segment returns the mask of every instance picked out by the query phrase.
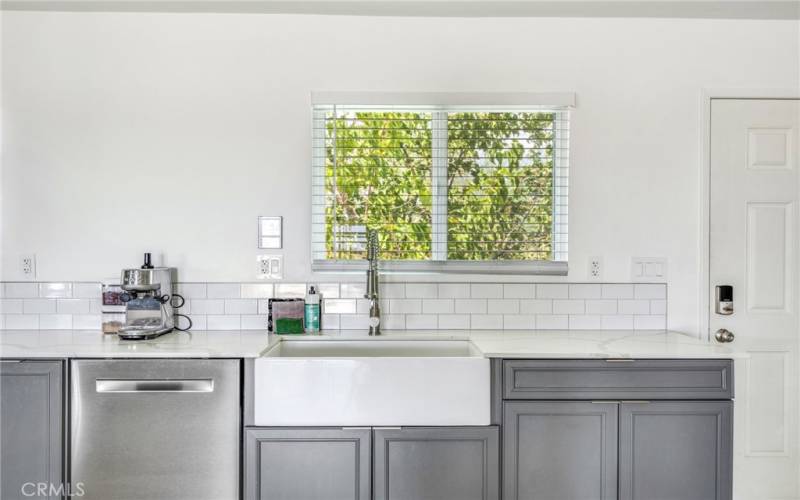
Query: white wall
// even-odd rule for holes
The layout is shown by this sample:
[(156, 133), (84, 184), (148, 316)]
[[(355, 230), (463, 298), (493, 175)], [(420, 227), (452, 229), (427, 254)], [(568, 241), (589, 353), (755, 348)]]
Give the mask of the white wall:
[(463, 91), (576, 91), (579, 104), (573, 115), (570, 227), (571, 281), (585, 281), (587, 257), (601, 254), (605, 261), (604, 281), (630, 281), (630, 256), (663, 256), (669, 259), (669, 328), (698, 330), (698, 242), (700, 167), (700, 93), (702, 88), (759, 87), (792, 88), (800, 85), (797, 21), (594, 19), (438, 19), (212, 14), (4, 13), (2, 23), (3, 89), (2, 280), (20, 279), (16, 264), (21, 253), (37, 254), (39, 280), (92, 280), (115, 275), (121, 267), (138, 263), (143, 250), (163, 253), (165, 262), (180, 268), (182, 281), (251, 281), (254, 277), (256, 215), (284, 215), (286, 279), (309, 280), (310, 90)]

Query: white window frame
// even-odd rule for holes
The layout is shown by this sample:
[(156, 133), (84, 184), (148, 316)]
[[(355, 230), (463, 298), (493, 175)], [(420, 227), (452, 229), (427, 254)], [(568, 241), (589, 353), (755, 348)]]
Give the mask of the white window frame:
[[(568, 214), (569, 130), (562, 126), (569, 108), (575, 108), (575, 93), (446, 93), (314, 92), (312, 96), (312, 108), (317, 105), (368, 106), (436, 106), (432, 119), (433, 198), (447, 196), (446, 176), (448, 152), (447, 121), (448, 107), (457, 110), (462, 107), (472, 110), (485, 107), (487, 111), (541, 108), (556, 109), (554, 154), (553, 187), (553, 228), (568, 226)], [(552, 246), (553, 259), (548, 261), (465, 261), (447, 260), (447, 204), (433, 202), (432, 208), (432, 259), (428, 261), (381, 261), (381, 269), (389, 272), (485, 274), (568, 275), (568, 239), (565, 231), (554, 231)], [(314, 242), (314, 231), (325, 230), (325, 207), (317, 201), (325, 196), (324, 181), (319, 186), (312, 181), (311, 250), (312, 270), (323, 272), (364, 271), (366, 267), (366, 260), (315, 260), (313, 256), (325, 250), (325, 242)], [(325, 120), (312, 112), (312, 178), (325, 179), (325, 135), (318, 132), (324, 130)], [(568, 147), (558, 146), (566, 142)]]

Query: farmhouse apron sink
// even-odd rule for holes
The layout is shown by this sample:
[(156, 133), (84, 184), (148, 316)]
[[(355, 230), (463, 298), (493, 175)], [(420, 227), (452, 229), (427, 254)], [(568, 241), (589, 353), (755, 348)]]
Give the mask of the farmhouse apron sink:
[(468, 340), (376, 340), (284, 340), (254, 362), (255, 391), (254, 424), (260, 426), (399, 426), (486, 425), (490, 424), (490, 363)]

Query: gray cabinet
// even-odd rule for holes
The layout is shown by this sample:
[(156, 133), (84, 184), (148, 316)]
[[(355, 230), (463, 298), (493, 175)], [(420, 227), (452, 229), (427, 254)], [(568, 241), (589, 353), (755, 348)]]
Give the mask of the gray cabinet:
[(245, 432), (245, 500), (369, 500), (371, 489), (370, 479), (371, 459), (371, 430), (367, 428), (247, 428)]
[[(0, 484), (0, 498), (6, 500), (30, 498), (34, 494), (41, 498), (61, 498), (63, 475), (63, 367), (61, 361), (25, 361), (1, 360), (0, 365), (0, 468), (2, 472)], [(46, 485), (48, 493), (46, 497), (37, 494), (33, 488), (40, 483)]]
[(503, 496), (509, 500), (539, 500), (582, 499), (609, 500), (617, 498), (617, 463), (618, 405), (614, 403), (568, 402), (559, 401), (555, 402), (508, 402), (504, 403)]
[(731, 444), (732, 422), (732, 401), (695, 402), (677, 402), (621, 403), (620, 411), (620, 500), (719, 500), (732, 498), (732, 455)]
[(499, 431), (497, 427), (446, 427), (388, 429), (376, 428), (374, 432), (374, 500), (494, 500), (499, 498)]

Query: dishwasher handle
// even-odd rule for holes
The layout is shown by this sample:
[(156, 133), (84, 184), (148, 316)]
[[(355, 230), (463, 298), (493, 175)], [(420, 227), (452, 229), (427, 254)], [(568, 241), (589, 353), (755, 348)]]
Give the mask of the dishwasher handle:
[(214, 391), (214, 383), (213, 379), (96, 379), (96, 389), (97, 393), (209, 393)]

